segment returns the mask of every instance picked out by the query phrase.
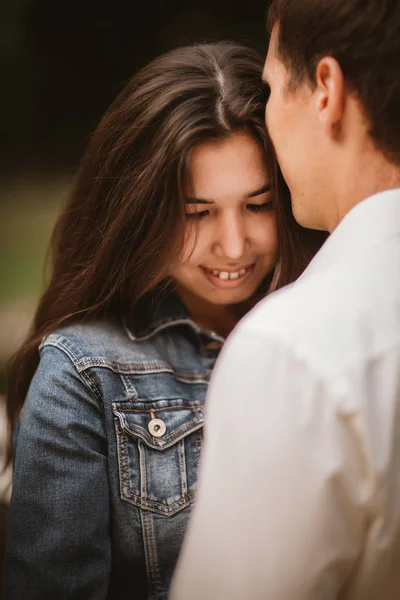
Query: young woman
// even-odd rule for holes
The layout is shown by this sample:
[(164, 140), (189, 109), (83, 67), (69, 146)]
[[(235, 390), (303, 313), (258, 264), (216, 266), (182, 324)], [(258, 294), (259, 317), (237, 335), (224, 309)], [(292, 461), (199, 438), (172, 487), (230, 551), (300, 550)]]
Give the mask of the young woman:
[[(267, 91), (261, 85), (262, 60), (254, 51), (228, 42), (177, 49), (155, 60), (132, 79), (102, 119), (89, 144), (68, 205), (57, 224), (53, 240), (54, 262), (51, 279), (39, 305), (31, 334), (14, 361), (9, 376), (9, 418), (13, 429), (22, 412), (16, 448), (14, 482), (8, 531), (5, 585), (7, 600), (38, 600), (165, 599), (195, 495), (197, 470), (201, 449), (205, 398), (209, 376), (225, 337), (260, 296), (294, 279), (305, 266), (320, 241), (296, 227), (285, 202), (276, 206), (271, 187), (276, 187), (277, 167), (263, 127)], [(247, 400), (251, 420), (251, 394)]]

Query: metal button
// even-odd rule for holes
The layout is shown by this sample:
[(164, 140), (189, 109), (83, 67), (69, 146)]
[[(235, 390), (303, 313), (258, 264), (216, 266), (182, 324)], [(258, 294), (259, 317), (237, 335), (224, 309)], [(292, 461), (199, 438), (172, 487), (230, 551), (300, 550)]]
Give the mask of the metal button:
[(148, 430), (152, 436), (157, 438), (161, 437), (165, 434), (166, 430), (166, 425), (164, 421), (160, 419), (153, 419), (149, 422), (148, 426)]

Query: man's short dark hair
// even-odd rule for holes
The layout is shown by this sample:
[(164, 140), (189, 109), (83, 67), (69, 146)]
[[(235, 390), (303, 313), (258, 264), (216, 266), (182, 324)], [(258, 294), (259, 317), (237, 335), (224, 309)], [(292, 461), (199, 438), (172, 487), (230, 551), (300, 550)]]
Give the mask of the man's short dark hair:
[(370, 134), (376, 146), (392, 162), (400, 165), (400, 0), (272, 0), (268, 13), (268, 28), (270, 32), (275, 24), (279, 24), (278, 54), (291, 76), (289, 86), (294, 89), (305, 80), (315, 85), (315, 71), (319, 61), (325, 56), (333, 56), (340, 64), (347, 84), (361, 103), (370, 126)]

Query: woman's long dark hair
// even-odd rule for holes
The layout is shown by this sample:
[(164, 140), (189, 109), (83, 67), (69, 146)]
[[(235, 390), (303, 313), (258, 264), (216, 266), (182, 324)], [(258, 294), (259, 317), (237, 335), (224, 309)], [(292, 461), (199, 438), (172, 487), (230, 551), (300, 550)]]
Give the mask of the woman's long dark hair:
[(92, 137), (82, 161), (67, 207), (57, 222), (52, 239), (53, 270), (47, 288), (41, 297), (28, 338), (10, 363), (8, 382), (8, 411), (10, 430), (14, 427), (39, 360), (39, 344), (43, 337), (63, 323), (115, 315), (128, 319), (140, 318), (139, 302), (166, 279), (179, 258), (182, 250), (185, 224), (184, 195), (191, 149), (201, 141), (226, 136), (236, 131), (246, 131), (265, 148), (267, 165), (277, 194), (277, 213), (279, 233), (279, 258), (271, 286), (276, 289), (293, 280), (301, 273), (320, 243), (319, 239), (296, 224), (291, 214), (289, 198), (279, 174), (273, 151), (265, 132), (264, 117), (267, 91), (260, 81), (264, 61), (254, 50), (232, 43), (204, 44), (176, 49), (154, 60), (133, 77), (106, 113)]

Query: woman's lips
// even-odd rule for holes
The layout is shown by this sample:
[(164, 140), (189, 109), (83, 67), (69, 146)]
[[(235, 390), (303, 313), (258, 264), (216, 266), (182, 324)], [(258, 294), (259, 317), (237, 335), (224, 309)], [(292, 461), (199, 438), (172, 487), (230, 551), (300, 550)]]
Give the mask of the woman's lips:
[(250, 278), (254, 271), (255, 263), (254, 263), (236, 271), (209, 269), (205, 267), (201, 267), (204, 273), (213, 284), (220, 288), (227, 289), (237, 288)]

